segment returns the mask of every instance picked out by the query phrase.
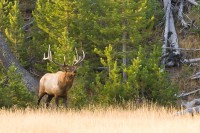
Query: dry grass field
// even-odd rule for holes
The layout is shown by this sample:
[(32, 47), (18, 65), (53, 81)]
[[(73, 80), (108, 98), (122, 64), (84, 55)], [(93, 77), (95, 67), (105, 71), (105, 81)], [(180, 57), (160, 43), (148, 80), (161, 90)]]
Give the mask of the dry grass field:
[(173, 116), (175, 110), (169, 110), (162, 108), (157, 108), (153, 107), (149, 108), (145, 107), (141, 107), (143, 108), (132, 110), (134, 109), (128, 109), (124, 110), (119, 108), (109, 108), (105, 109), (101, 108), (95, 109), (85, 109), (76, 111), (68, 109), (70, 110), (57, 109), (59, 110), (51, 109), (27, 109), (23, 110), (17, 109), (13, 109), (9, 110), (3, 109), (0, 110), (0, 133), (190, 133), (188, 132), (197, 133), (200, 131), (200, 116), (196, 114), (193, 118), (189, 115), (179, 116)]

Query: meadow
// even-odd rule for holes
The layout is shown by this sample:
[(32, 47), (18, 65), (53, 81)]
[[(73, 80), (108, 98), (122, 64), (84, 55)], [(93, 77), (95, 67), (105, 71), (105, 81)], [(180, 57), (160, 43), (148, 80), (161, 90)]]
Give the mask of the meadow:
[(0, 109), (0, 133), (190, 133), (188, 132), (197, 133), (200, 131), (200, 116), (198, 115), (190, 116), (192, 115), (174, 116), (176, 110), (172, 109), (168, 109), (161, 107), (145, 107), (145, 106), (138, 109), (124, 109), (115, 107), (101, 108), (86, 108), (81, 110), (69, 109), (44, 109), (46, 108), (34, 109), (29, 108), (23, 109)]

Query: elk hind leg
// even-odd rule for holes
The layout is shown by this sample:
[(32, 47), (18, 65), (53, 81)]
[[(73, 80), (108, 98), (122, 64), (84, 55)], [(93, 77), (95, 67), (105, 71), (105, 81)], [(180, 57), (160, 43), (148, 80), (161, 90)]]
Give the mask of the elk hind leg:
[(58, 109), (59, 103), (59, 97), (57, 96), (55, 96), (55, 102)]
[(66, 108), (67, 108), (67, 96), (63, 96), (62, 99), (63, 97), (63, 103)]

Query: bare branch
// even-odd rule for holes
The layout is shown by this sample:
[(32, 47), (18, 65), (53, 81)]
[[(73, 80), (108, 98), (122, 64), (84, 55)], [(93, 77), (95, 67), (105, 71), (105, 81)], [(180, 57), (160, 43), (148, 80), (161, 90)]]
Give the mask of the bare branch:
[(187, 0), (188, 2), (196, 6), (198, 6), (198, 3), (194, 0)]
[(177, 96), (178, 98), (185, 97), (189, 95), (197, 93), (199, 90), (200, 92), (200, 89), (195, 90), (190, 92), (185, 93), (181, 93), (181, 94)]
[(34, 18), (33, 18), (29, 20), (30, 22), (24, 25), (23, 26), (22, 28), (25, 32), (28, 28), (28, 27), (32, 25), (34, 21)]
[(199, 62), (200, 60), (200, 58), (196, 58), (194, 59), (184, 59), (184, 63), (192, 63)]
[(166, 47), (161, 47), (164, 49), (176, 49), (174, 50), (178, 49), (177, 50), (190, 51), (200, 51), (200, 49), (192, 48), (193, 49), (183, 48), (178, 48)]
[(35, 76), (38, 77), (40, 77), (40, 75), (36, 73), (31, 70), (29, 72)]

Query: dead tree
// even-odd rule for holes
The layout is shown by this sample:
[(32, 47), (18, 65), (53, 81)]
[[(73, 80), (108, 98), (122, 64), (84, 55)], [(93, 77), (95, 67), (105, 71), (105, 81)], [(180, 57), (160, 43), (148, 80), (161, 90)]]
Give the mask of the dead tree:
[[(199, 62), (200, 60), (200, 59), (192, 59), (188, 60), (184, 59), (181, 58), (181, 53), (180, 51), (178, 38), (174, 22), (174, 16), (178, 14), (178, 19), (183, 27), (181, 31), (187, 30), (194, 25), (194, 20), (189, 19), (189, 20), (187, 23), (183, 16), (184, 3), (189, 3), (193, 5), (198, 5), (198, 3), (194, 0), (163, 0), (164, 9), (165, 13), (165, 25), (163, 39), (163, 44), (162, 48), (163, 48), (161, 61), (164, 66), (167, 67), (179, 66), (180, 63), (192, 63), (198, 60)], [(178, 12), (173, 11), (178, 8)]]
[(5, 68), (9, 68), (11, 65), (15, 65), (16, 69), (17, 67), (17, 72), (21, 74), (22, 76), (23, 81), (26, 86), (27, 87), (29, 91), (33, 92), (37, 92), (38, 88), (38, 85), (39, 81), (32, 76), (28, 71), (21, 66), (19, 62), (12, 53), (2, 34), (0, 31), (0, 59), (2, 63)]

